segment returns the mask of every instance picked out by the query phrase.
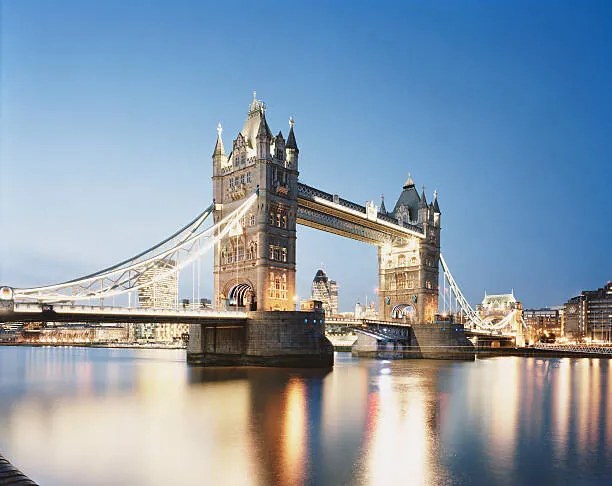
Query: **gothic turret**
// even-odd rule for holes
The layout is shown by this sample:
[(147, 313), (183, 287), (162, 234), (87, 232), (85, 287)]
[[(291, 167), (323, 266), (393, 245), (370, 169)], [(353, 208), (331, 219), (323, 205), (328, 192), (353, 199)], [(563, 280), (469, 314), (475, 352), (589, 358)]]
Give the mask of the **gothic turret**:
[(270, 156), (270, 146), (272, 135), (270, 130), (266, 121), (264, 112), (262, 111), (259, 124), (258, 131), (256, 136), (257, 146), (257, 155), (259, 159), (268, 159)]
[(285, 149), (285, 141), (281, 130), (278, 134), (274, 139), (274, 157), (280, 162), (284, 162), (286, 156)]
[(424, 188), (423, 186), (419, 202), (418, 209), (418, 216), (419, 222), (427, 222), (428, 216), (428, 207)]
[(384, 195), (381, 195), (381, 203), (380, 207), (379, 212), (380, 213), (384, 215), (387, 215), (387, 213), (384, 201)]
[(434, 199), (432, 204), (432, 208), (434, 224), (439, 227), (440, 225), (440, 219), (441, 213), (438, 202), (437, 197), (437, 191), (434, 191)]
[(441, 213), (437, 198), (437, 193), (438, 192), (434, 191), (433, 209), (434, 213), (442, 214)]
[(212, 156), (213, 160), (213, 170), (214, 174), (220, 173), (222, 165), (226, 163), (227, 159), (224, 148), (222, 137), (222, 127), (220, 122), (217, 127), (217, 139), (214, 151)]
[(295, 136), (294, 131), (294, 118), (290, 116), (289, 123), (290, 128), (287, 140), (285, 145), (287, 166), (296, 169), (298, 164), (299, 150), (297, 145)]

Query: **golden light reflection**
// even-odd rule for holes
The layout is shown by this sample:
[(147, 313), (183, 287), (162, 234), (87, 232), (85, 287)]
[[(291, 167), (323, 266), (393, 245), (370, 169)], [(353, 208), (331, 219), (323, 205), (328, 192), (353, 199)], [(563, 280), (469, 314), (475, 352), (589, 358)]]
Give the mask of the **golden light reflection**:
[(299, 484), (303, 479), (306, 454), (307, 417), (306, 402), (305, 384), (296, 378), (292, 378), (287, 385), (285, 408), (283, 422), (281, 457), (284, 484)]
[(569, 428), (572, 372), (570, 362), (567, 358), (560, 361), (556, 374), (555, 385), (553, 388), (553, 421), (553, 445), (555, 457), (558, 461), (562, 461), (566, 460), (568, 452), (568, 445), (567, 436)]
[(374, 426), (370, 437), (365, 444), (368, 483), (389, 485), (398, 484), (407, 484), (408, 478), (410, 484), (431, 484), (428, 451), (431, 441), (431, 432), (427, 430), (429, 422), (426, 411), (426, 397), (418, 381), (412, 383), (399, 393), (395, 387), (392, 374), (377, 377), (378, 390), (377, 399), (371, 402), (377, 405), (370, 408), (368, 423)]
[(28, 396), (12, 409), (5, 438), (11, 445), (11, 454), (19, 459), (19, 465), (41, 484), (148, 484), (155, 485), (176, 484), (179, 476), (181, 485), (217, 484), (252, 484), (258, 480), (257, 464), (244, 440), (244, 433), (248, 428), (250, 392), (247, 381), (214, 382), (195, 387), (186, 386), (184, 367), (141, 366), (138, 371), (137, 394), (112, 393), (106, 396), (75, 394), (48, 401)]
[(488, 452), (491, 463), (497, 474), (501, 477), (508, 474), (514, 466), (514, 460), (517, 432), (518, 432), (520, 376), (521, 358), (508, 358), (491, 361), (493, 366), (491, 370), (498, 379), (491, 379), (491, 390), (489, 391), (491, 398), (490, 406), (491, 426), (493, 432), (490, 437)]

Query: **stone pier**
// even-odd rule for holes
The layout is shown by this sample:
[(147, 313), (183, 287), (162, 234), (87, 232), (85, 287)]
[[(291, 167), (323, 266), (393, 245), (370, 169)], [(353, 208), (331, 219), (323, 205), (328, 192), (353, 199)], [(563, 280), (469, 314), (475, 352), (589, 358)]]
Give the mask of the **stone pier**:
[(381, 324), (364, 328), (358, 330), (358, 338), (352, 348), (353, 356), (387, 359), (439, 359), (462, 360), (474, 360), (476, 350), (472, 344), (465, 335), (463, 325), (449, 322), (438, 322), (431, 324), (420, 324), (412, 326), (387, 324)]
[(205, 324), (192, 324), (187, 352), (187, 362), (192, 365), (215, 366), (262, 366), (308, 368), (333, 368), (333, 347), (324, 335), (324, 314), (318, 311), (307, 312), (289, 311), (249, 311), (246, 321), (234, 325), (212, 326)]

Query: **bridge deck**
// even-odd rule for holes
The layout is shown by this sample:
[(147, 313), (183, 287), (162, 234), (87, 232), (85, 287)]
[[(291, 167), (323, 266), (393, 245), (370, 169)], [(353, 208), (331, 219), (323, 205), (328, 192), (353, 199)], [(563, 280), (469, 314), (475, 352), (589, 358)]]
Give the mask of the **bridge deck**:
[(61, 305), (47, 305), (16, 303), (13, 311), (6, 311), (0, 312), (0, 322), (72, 322), (95, 323), (174, 323), (181, 324), (200, 323), (213, 326), (234, 325), (244, 326), (247, 318), (246, 312), (232, 311), (199, 310), (179, 309), (149, 309), (95, 306)]

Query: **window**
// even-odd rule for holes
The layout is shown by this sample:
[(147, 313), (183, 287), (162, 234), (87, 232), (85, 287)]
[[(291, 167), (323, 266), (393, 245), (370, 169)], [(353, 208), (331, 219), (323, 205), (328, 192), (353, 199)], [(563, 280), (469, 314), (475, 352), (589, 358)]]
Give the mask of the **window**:
[(405, 266), (406, 261), (405, 256), (406, 255), (400, 254), (398, 258), (398, 266)]
[(240, 261), (244, 260), (244, 252), (245, 248), (244, 247), (244, 243), (241, 241), (239, 241), (237, 246), (236, 257), (236, 261)]
[(246, 177), (246, 181), (247, 183), (251, 183), (251, 172), (247, 172)]
[(229, 183), (229, 189), (232, 190), (234, 189), (234, 179), (232, 178), (230, 178)]
[(287, 283), (286, 274), (282, 274), (282, 276), (273, 272), (270, 272), (270, 277), (269, 294), (270, 298), (282, 300), (287, 300)]
[(287, 217), (288, 216), (284, 215), (282, 217), (282, 228), (287, 228)]
[(245, 183), (245, 176), (243, 173), (240, 177), (240, 182), (243, 186)]
[(250, 219), (249, 223), (250, 221), (250, 226), (254, 226), (255, 224), (255, 215), (251, 213), (249, 219)]
[(269, 244), (269, 258), (272, 260), (286, 262), (287, 260), (287, 248), (283, 247), (276, 243)]

